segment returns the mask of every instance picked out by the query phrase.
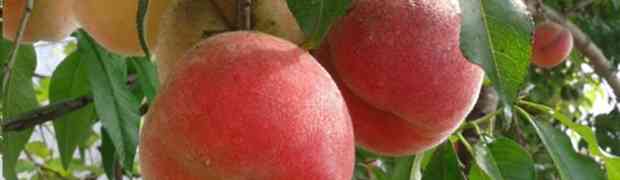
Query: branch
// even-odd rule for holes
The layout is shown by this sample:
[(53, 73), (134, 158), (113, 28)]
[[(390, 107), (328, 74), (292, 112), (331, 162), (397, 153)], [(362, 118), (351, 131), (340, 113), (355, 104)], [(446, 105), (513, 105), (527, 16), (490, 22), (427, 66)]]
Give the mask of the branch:
[[(545, 5), (538, 1), (528, 2), (530, 0), (525, 0), (531, 10), (536, 15), (541, 15), (548, 19), (558, 23), (567, 28), (573, 34), (576, 49), (589, 59), (589, 63), (593, 68), (595, 73), (604, 78), (612, 89), (616, 97), (620, 97), (620, 79), (616, 75), (616, 69), (610, 65), (609, 61), (600, 48), (595, 44), (592, 41), (580, 28), (568, 20), (564, 15)], [(542, 8), (535, 8), (540, 7)]]
[(70, 100), (69, 100), (48, 105), (27, 113), (19, 115), (18, 117), (12, 119), (8, 119), (2, 124), (2, 128), (5, 132), (10, 131), (19, 131), (31, 128), (35, 126), (58, 118), (66, 114), (80, 109), (90, 104), (93, 100), (93, 96), (84, 96)]
[(239, 30), (250, 30), (252, 26), (251, 21), (251, 14), (252, 0), (237, 0), (237, 21), (238, 25), (237, 26)]
[[(31, 128), (44, 123), (55, 120), (67, 114), (78, 110), (88, 105), (94, 101), (93, 96), (89, 95), (85, 95), (77, 98), (59, 102), (38, 108), (32, 111), (21, 114), (14, 118), (8, 118), (1, 124), (2, 130), (6, 132), (11, 131), (20, 131)], [(130, 89), (135, 88), (137, 80), (136, 75), (129, 75), (127, 83)], [(145, 104), (140, 107), (140, 112), (143, 116), (148, 110), (148, 104)]]
[[(8, 97), (8, 91), (10, 83), (13, 67), (15, 65), (16, 59), (24, 32), (28, 23), (28, 21), (32, 13), (32, 9), (34, 5), (34, 0), (27, 0), (21, 18), (19, 26), (14, 39), (14, 44), (10, 52), (7, 63), (4, 66), (4, 73), (3, 77), (0, 91), (4, 97)], [(3, 102), (3, 107), (7, 107), (6, 101)]]

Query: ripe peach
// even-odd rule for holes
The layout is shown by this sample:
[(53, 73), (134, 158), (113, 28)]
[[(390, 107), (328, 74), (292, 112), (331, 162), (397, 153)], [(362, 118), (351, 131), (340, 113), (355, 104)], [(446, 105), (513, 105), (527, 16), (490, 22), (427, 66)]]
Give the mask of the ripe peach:
[[(32, 12), (22, 38), (22, 43), (32, 43), (38, 41), (59, 41), (65, 38), (78, 27), (73, 14), (71, 11), (67, 11), (67, 8), (71, 6), (74, 0), (38, 0), (34, 2)], [(24, 10), (26, 4), (26, 0), (3, 0), (3, 38), (13, 41), (18, 30)]]
[(485, 74), (482, 69), (466, 60), (461, 53), (459, 46), (460, 16), (457, 0), (394, 0), (390, 1), (370, 0), (357, 0), (348, 14), (341, 19), (328, 35), (327, 50), (331, 57), (321, 61), (330, 66), (329, 71), (340, 80), (340, 88), (345, 96), (352, 115), (357, 143), (369, 150), (380, 154), (397, 156), (418, 153), (439, 143), (455, 130), (474, 106)]
[(557, 23), (550, 22), (546, 22), (537, 26), (534, 33), (534, 37), (532, 56), (532, 63), (542, 68), (553, 68), (561, 63), (569, 56), (571, 51), (573, 47), (573, 38), (571, 32)]
[(345, 103), (336, 85), (328, 74), (306, 51), (287, 41), (265, 34), (253, 32), (232, 32), (214, 36), (204, 41), (184, 56), (180, 66), (171, 74), (170, 79), (162, 88), (145, 121), (141, 136), (140, 152), (142, 173), (146, 179), (196, 179), (227, 180), (231, 179), (278, 180), (302, 179), (307, 180), (350, 180), (353, 172), (354, 154), (353, 130)]
[(353, 121), (356, 143), (365, 149), (384, 155), (390, 155), (395, 156), (407, 154), (411, 154), (411, 149), (423, 149), (432, 146), (438, 142), (442, 141), (442, 137), (437, 137), (423, 136), (416, 127), (397, 116), (392, 113), (378, 110), (374, 107), (361, 99), (355, 96), (349, 89), (345, 87), (342, 81), (334, 72), (334, 67), (330, 64), (332, 60), (329, 51), (329, 43), (324, 43), (319, 50), (314, 53), (318, 60), (332, 75), (339, 87), (347, 105), (351, 117)]
[[(236, 21), (236, 1), (224, 0), (203, 1), (201, 0), (179, 0), (164, 16), (161, 25), (162, 30), (160, 36), (161, 40), (155, 51), (158, 61), (160, 79), (163, 83), (167, 76), (168, 72), (172, 71), (179, 62), (175, 61), (183, 54), (202, 39), (215, 34), (236, 29), (237, 24)], [(304, 40), (304, 35), (295, 18), (288, 8), (286, 0), (254, 0), (252, 8), (253, 16), (253, 25), (252, 29), (276, 36), (293, 42), (299, 44)]]
[[(73, 9), (79, 22), (86, 31), (107, 50), (124, 55), (136, 56), (145, 55), (140, 45), (137, 24), (138, 0), (81, 0), (78, 2), (74, 3)], [(145, 19), (145, 28), (147, 44), (151, 49), (156, 44), (160, 20), (163, 13), (173, 0), (150, 0)]]

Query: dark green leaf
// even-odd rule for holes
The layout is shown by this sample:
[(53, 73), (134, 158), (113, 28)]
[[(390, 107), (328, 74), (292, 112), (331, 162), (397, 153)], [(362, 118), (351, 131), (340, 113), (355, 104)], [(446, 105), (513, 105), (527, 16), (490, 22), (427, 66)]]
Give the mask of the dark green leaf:
[(157, 89), (159, 86), (159, 81), (158, 79), (156, 66), (152, 62), (145, 58), (130, 58), (129, 61), (131, 66), (135, 68), (137, 72), (137, 80), (140, 87), (142, 91), (147, 98), (149, 103), (153, 101), (157, 93)]
[(437, 147), (435, 151), (432, 156), (432, 159), (428, 165), (423, 173), (422, 180), (464, 180), (464, 178), (459, 167), (458, 161), (458, 157), (454, 151), (450, 142), (446, 141), (446, 142)]
[(558, 129), (552, 127), (546, 123), (530, 119), (531, 122), (553, 161), (563, 180), (581, 180), (585, 179), (592, 180), (601, 180), (605, 179), (602, 171), (599, 165), (589, 157), (576, 153), (567, 135)]
[(102, 128), (101, 130), (102, 138), (102, 142), (100, 151), (102, 159), (103, 167), (105, 173), (108, 178), (112, 180), (115, 180), (115, 176), (114, 173), (117, 168), (117, 163), (116, 163), (118, 160), (115, 154), (115, 150), (114, 145), (111, 140), (109, 135), (106, 130)]
[(81, 32), (78, 45), (78, 51), (83, 51), (81, 54), (83, 60), (87, 61), (88, 75), (89, 82), (94, 98), (95, 107), (97, 114), (108, 133), (123, 166), (131, 169), (137, 148), (138, 134), (138, 129), (140, 117), (138, 112), (139, 106), (138, 100), (132, 95), (127, 83), (127, 65), (125, 59), (108, 53), (96, 44), (97, 43), (85, 33)]
[(462, 29), (461, 34), (461, 48), (465, 56), (471, 61), (482, 66), (488, 77), (492, 80), (497, 91), (506, 107), (510, 107), (514, 102), (520, 89), (523, 84), (528, 71), (531, 47), (531, 34), (533, 27), (533, 23), (521, 2), (517, 0), (460, 0), (463, 13)]
[[(76, 98), (90, 94), (90, 88), (88, 79), (87, 64), (90, 60), (82, 59), (81, 53), (84, 53), (81, 48), (70, 55), (60, 64), (52, 75), (49, 93), (50, 93), (50, 103), (54, 103)], [(65, 115), (53, 122), (61, 160), (63, 167), (68, 169), (74, 153), (79, 144), (87, 140), (90, 134), (90, 128), (95, 121), (96, 115), (94, 105), (90, 104), (83, 108)]]
[(475, 147), (475, 157), (478, 167), (485, 173), (495, 180), (528, 180), (535, 179), (535, 174), (534, 163), (529, 154), (517, 143), (507, 138), (499, 138), (486, 145), (482, 144), (477, 144)]
[(305, 47), (317, 47), (327, 33), (331, 25), (341, 16), (345, 14), (352, 0), (287, 0), (289, 8), (295, 16), (306, 36)]
[(614, 109), (610, 114), (602, 115), (598, 116), (595, 121), (596, 134), (596, 138), (599, 142), (601, 147), (604, 149), (608, 149), (610, 153), (620, 157), (620, 112)]
[[(29, 45), (23, 45), (19, 47), (19, 52), (12, 70), (6, 94), (0, 95), (2, 102), (2, 109), (3, 121), (8, 117), (14, 117), (22, 113), (29, 111), (38, 106), (36, 97), (36, 93), (33, 86), (32, 79), (36, 65), (36, 56), (33, 46)], [(16, 132), (2, 132), (2, 161), (4, 177), (9, 180), (16, 180), (15, 168), (19, 155), (24, 148), (32, 133), (32, 129)], [(7, 64), (8, 55), (13, 43), (3, 39), (0, 42), (0, 64)], [(0, 76), (4, 75), (4, 68), (0, 68)]]

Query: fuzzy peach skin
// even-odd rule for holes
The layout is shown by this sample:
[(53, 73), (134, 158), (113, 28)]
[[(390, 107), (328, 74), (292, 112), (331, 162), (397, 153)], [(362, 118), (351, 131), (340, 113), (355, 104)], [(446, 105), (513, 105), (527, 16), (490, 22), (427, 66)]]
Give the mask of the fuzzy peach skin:
[[(330, 56), (326, 63), (332, 66), (331, 73), (341, 80), (340, 87), (344, 94), (351, 110), (357, 143), (369, 150), (380, 154), (398, 156), (418, 153), (439, 144), (460, 125), (475, 103), (481, 86), (484, 74), (482, 69), (466, 60), (461, 53), (459, 46), (460, 20), (460, 9), (456, 0), (393, 0), (389, 1), (373, 0), (356, 0), (348, 13), (335, 25), (327, 37)], [(393, 141), (401, 137), (402, 141)]]
[[(99, 43), (108, 50), (115, 53), (131, 56), (140, 56), (145, 54), (140, 45), (137, 23), (138, 0), (79, 0), (74, 3), (73, 8), (80, 25)], [(144, 25), (146, 36), (147, 45), (152, 49), (156, 45), (159, 32), (159, 26), (163, 13), (170, 5), (173, 0), (150, 0), (145, 19)]]
[(552, 68), (560, 64), (569, 56), (571, 51), (573, 47), (573, 38), (571, 32), (567, 29), (556, 23), (552, 22), (547, 22), (541, 24), (537, 26), (534, 33), (534, 38), (532, 56), (532, 63), (542, 68)]
[[(410, 154), (412, 150), (419, 149), (424, 149), (432, 146), (439, 142), (443, 141), (444, 136), (423, 136), (416, 127), (399, 117), (391, 113), (378, 110), (374, 107), (353, 94), (349, 89), (345, 87), (342, 81), (339, 77), (332, 74), (341, 91), (353, 120), (354, 132), (357, 145), (363, 148), (379, 154), (395, 156)], [(334, 72), (333, 67), (330, 63), (331, 59), (329, 52), (329, 43), (324, 43), (319, 50), (315, 51), (314, 54), (318, 61), (326, 68), (328, 72)]]
[[(171, 7), (164, 13), (160, 27), (159, 42), (153, 53), (156, 55), (159, 70), (159, 77), (162, 82), (166, 81), (169, 72), (173, 71), (179, 62), (177, 60), (188, 50), (195, 46), (200, 40), (219, 33), (233, 30), (237, 27), (236, 18), (236, 1), (226, 0), (176, 0)], [(304, 34), (293, 15), (289, 10), (286, 0), (254, 0), (252, 4), (252, 29), (288, 40), (297, 44), (301, 44), (304, 40)]]
[(331, 77), (306, 51), (285, 40), (257, 32), (232, 32), (217, 35), (205, 40), (183, 57), (180, 67), (170, 75), (170, 79), (162, 88), (148, 115), (141, 133), (140, 152), (142, 173), (147, 180), (181, 179), (188, 180), (289, 180), (293, 179), (316, 180), (350, 180), (353, 174), (354, 156), (354, 142), (351, 120), (343, 98)]
[[(38, 41), (59, 41), (65, 38), (78, 27), (73, 12), (71, 11), (67, 11), (73, 4), (74, 0), (38, 0), (34, 2), (32, 12), (22, 38), (22, 43), (32, 43)], [(2, 15), (3, 19), (3, 37), (14, 42), (19, 27), (26, 3), (26, 0), (3, 0), (3, 7)]]

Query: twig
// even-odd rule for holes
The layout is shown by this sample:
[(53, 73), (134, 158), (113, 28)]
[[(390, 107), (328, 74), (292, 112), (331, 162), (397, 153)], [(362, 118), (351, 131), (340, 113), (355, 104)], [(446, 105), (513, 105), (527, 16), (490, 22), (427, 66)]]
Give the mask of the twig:
[[(15, 39), (14, 44), (12, 48), (8, 58), (8, 62), (4, 66), (4, 73), (1, 90), (3, 97), (8, 97), (9, 93), (8, 94), (13, 67), (16, 61), (16, 57), (18, 53), (23, 34), (28, 23), (28, 21), (32, 12), (32, 9), (34, 5), (34, 0), (27, 0), (22, 15), (19, 26), (14, 39)], [(6, 100), (2, 103), (3, 107), (7, 107)]]
[(564, 15), (559, 13), (553, 9), (540, 3), (538, 0), (533, 3), (525, 3), (529, 6), (536, 6), (534, 7), (529, 7), (530, 9), (534, 9), (538, 6), (542, 7), (542, 10), (532, 12), (541, 14), (546, 18), (562, 25), (568, 29), (573, 35), (576, 49), (589, 59), (589, 63), (593, 68), (595, 73), (604, 78), (609, 85), (612, 89), (614, 93), (615, 97), (620, 97), (620, 79), (616, 75), (616, 70), (610, 64), (608, 59), (597, 45), (593, 43), (591, 39), (577, 26), (568, 20), (566, 18)]
[(40, 74), (35, 73), (34, 75), (33, 73), (33, 77), (40, 79), (50, 78), (50, 77), (46, 75)]
[(123, 178), (123, 170), (118, 160), (115, 160), (114, 163), (115, 164), (114, 175), (115, 180), (122, 180)]
[(241, 30), (250, 30), (252, 26), (251, 21), (251, 14), (252, 0), (237, 0), (237, 17), (238, 29)]
[(58, 118), (68, 113), (75, 111), (84, 107), (89, 104), (93, 101), (93, 96), (84, 96), (74, 99), (60, 102), (48, 105), (27, 113), (22, 114), (15, 118), (6, 120), (2, 123), (2, 127), (3, 131), (19, 131), (31, 128), (44, 123)]
[[(86, 95), (77, 98), (59, 102), (38, 108), (32, 111), (21, 114), (14, 118), (7, 118), (1, 125), (3, 131), (19, 131), (31, 128), (49, 121), (52, 121), (67, 114), (78, 110), (84, 107), (93, 102), (94, 98), (90, 95)], [(130, 89), (134, 89), (137, 84), (137, 79), (135, 75), (129, 75), (127, 83)], [(140, 107), (141, 115), (145, 114), (148, 109), (148, 104), (145, 104)]]

